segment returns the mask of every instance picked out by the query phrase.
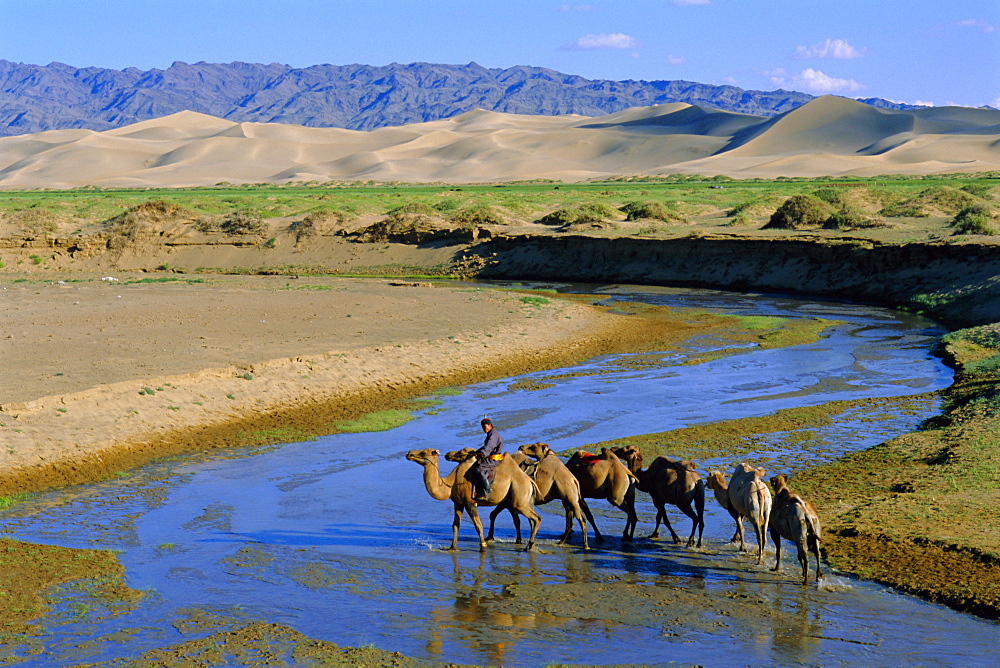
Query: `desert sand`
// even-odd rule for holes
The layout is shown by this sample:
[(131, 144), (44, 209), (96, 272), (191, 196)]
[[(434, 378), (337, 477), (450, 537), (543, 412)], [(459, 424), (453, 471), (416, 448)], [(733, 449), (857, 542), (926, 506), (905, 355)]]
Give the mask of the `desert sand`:
[(882, 110), (845, 98), (825, 96), (775, 118), (726, 112), (679, 103), (631, 109), (596, 118), (568, 115), (551, 117), (515, 115), (476, 110), (448, 119), (366, 132), (276, 124), (236, 123), (193, 112), (183, 112), (109, 131), (59, 130), (0, 139), (0, 188), (145, 187), (202, 186), (221, 183), (272, 183), (376, 180), (387, 181), (465, 183), (542, 179), (581, 181), (619, 176), (683, 173), (753, 177), (956, 173), (1000, 170), (1000, 111), (957, 107), (928, 108), (909, 111)]

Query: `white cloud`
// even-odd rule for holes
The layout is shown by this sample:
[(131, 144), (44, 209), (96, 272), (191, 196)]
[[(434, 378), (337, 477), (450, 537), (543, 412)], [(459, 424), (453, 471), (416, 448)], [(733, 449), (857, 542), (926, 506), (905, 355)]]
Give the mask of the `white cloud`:
[(619, 33), (613, 33), (609, 34), (587, 34), (582, 36), (575, 41), (563, 48), (573, 50), (617, 49), (634, 49), (640, 47), (640, 42), (627, 34)]
[(706, 5), (710, 4), (711, 0), (670, 0), (670, 4), (677, 6), (687, 6), (702, 5)]
[(795, 53), (796, 58), (823, 59), (854, 59), (863, 57), (864, 53), (864, 49), (858, 49), (852, 46), (845, 39), (828, 39), (824, 41), (810, 46), (797, 46)]
[(834, 78), (818, 70), (807, 68), (796, 74), (790, 74), (781, 69), (766, 73), (770, 76), (771, 84), (783, 88), (790, 88), (794, 90), (804, 90), (812, 93), (825, 94), (859, 91), (865, 87), (851, 79)]
[(916, 100), (912, 102), (913, 105), (927, 107), (933, 107), (936, 105), (932, 101)]
[(578, 12), (583, 13), (597, 11), (595, 6), (587, 4), (579, 4), (575, 5), (571, 4), (562, 4), (556, 8), (558, 12)]
[(979, 29), (982, 33), (991, 33), (996, 31), (996, 27), (985, 20), (977, 19), (966, 19), (968, 20), (963, 20), (956, 23), (957, 27), (966, 27)]
[(682, 56), (677, 56), (673, 54), (668, 54), (665, 59), (665, 62), (669, 65), (681, 65), (686, 62), (686, 58)]

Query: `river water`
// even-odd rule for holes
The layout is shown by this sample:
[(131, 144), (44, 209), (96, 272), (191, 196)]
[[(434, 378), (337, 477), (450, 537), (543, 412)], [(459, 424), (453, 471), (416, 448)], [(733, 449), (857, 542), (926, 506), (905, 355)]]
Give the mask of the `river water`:
[[(684, 365), (686, 357), (720, 346), (717, 341), (693, 339), (684, 350), (653, 356), (605, 356), (570, 368), (468, 386), (405, 425), (383, 433), (333, 435), (310, 442), (166, 460), (109, 481), (47, 493), (1, 516), (7, 534), (25, 541), (117, 550), (130, 586), (147, 592), (138, 604), (124, 608), (87, 600), (71, 590), (43, 622), (44, 659), (12, 652), (4, 660), (51, 665), (125, 661), (151, 649), (206, 635), (220, 627), (262, 620), (286, 624), (309, 636), (355, 647), (369, 644), (419, 658), (477, 664), (538, 665), (546, 663), (855, 664), (929, 663), (951, 665), (1000, 663), (1000, 629), (997, 625), (839, 574), (830, 574), (821, 585), (800, 586), (793, 548), (778, 575), (726, 544), (733, 530), (732, 520), (708, 496), (704, 547), (700, 551), (639, 537), (630, 547), (619, 542), (625, 515), (601, 501), (590, 502), (606, 541), (583, 553), (578, 530), (566, 546), (555, 545), (564, 524), (558, 503), (544, 506), (538, 551), (526, 553), (513, 543), (509, 517), (498, 519), (498, 541), (480, 554), (471, 522), (463, 521), (458, 553), (441, 551), (450, 543), (452, 504), (432, 500), (423, 487), (420, 468), (402, 457), (407, 450), (434, 447), (444, 451), (481, 443), (478, 419), (488, 412), (511, 450), (521, 443), (543, 440), (559, 452), (607, 439), (839, 400), (919, 395), (948, 386), (952, 373), (929, 353), (942, 329), (913, 315), (865, 306), (709, 291), (605, 286), (586, 289), (610, 298), (736, 313), (823, 318), (839, 321), (817, 343), (766, 351), (754, 349), (707, 362)], [(755, 437), (755, 453), (742, 458), (776, 472), (790, 472), (908, 431), (939, 409), (934, 399), (853, 408), (826, 427)], [(655, 510), (640, 492), (638, 537), (650, 533)], [(731, 471), (731, 458), (698, 461), (700, 472), (716, 466)], [(670, 514), (678, 533), (687, 536), (690, 521), (675, 511)]]

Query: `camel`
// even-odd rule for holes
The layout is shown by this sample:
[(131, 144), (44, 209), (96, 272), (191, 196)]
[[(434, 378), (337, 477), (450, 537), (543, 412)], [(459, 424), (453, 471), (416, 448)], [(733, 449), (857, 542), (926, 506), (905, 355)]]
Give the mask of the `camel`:
[[(738, 539), (740, 543), (740, 550), (745, 551), (743, 524), (743, 517), (749, 518), (754, 528), (758, 543), (758, 554), (757, 563), (762, 564), (772, 503), (771, 494), (765, 483), (760, 478), (766, 471), (762, 468), (753, 469), (747, 463), (742, 463), (735, 468), (728, 486), (722, 473), (718, 471), (712, 471), (709, 476), (708, 487), (716, 492), (716, 497), (725, 508), (736, 518)], [(724, 496), (719, 495), (724, 490)]]
[(648, 493), (657, 509), (656, 524), (650, 538), (655, 539), (659, 537), (659, 527), (662, 520), (672, 537), (675, 544), (679, 544), (681, 540), (673, 529), (665, 510), (665, 504), (674, 505), (693, 520), (692, 530), (687, 543), (687, 548), (695, 544), (695, 531), (698, 533), (697, 547), (701, 547), (704, 522), (705, 483), (695, 469), (695, 463), (688, 461), (677, 461), (664, 457), (656, 457), (647, 469), (642, 469), (643, 459), (638, 448), (634, 446), (616, 448), (612, 451), (625, 462), (638, 481), (638, 489)]
[(537, 488), (529, 476), (520, 469), (511, 457), (506, 457), (497, 465), (492, 489), (487, 502), (475, 502), (473, 484), (465, 477), (474, 463), (474, 457), (459, 463), (445, 479), (440, 476), (439, 461), (440, 452), (432, 448), (408, 451), (405, 458), (420, 464), (424, 469), (424, 483), (428, 493), (437, 500), (452, 500), (454, 508), (453, 533), (450, 550), (456, 550), (458, 534), (463, 510), (468, 513), (477, 531), (481, 551), (487, 546), (478, 512), (477, 504), (490, 506), (501, 505), (507, 506), (528, 519), (530, 530), (526, 550), (532, 550), (541, 519), (533, 508)]
[(812, 551), (816, 558), (816, 575), (817, 583), (822, 577), (820, 562), (820, 543), (821, 527), (817, 512), (811, 503), (792, 491), (788, 487), (789, 476), (779, 474), (770, 479), (774, 492), (773, 507), (770, 526), (770, 533), (776, 549), (776, 564), (772, 571), (779, 572), (781, 565), (781, 537), (795, 542), (797, 549), (797, 556), (802, 569), (803, 585), (808, 585), (808, 551)]
[[(494, 525), (496, 516), (500, 514), (503, 510), (509, 510), (516, 534), (515, 544), (521, 545), (522, 539), (520, 516), (509, 504), (501, 503), (494, 507), (490, 514), (490, 523), (488, 532), (484, 539), (488, 542), (494, 540)], [(444, 456), (446, 460), (458, 463), (464, 462), (475, 455), (476, 448), (466, 447), (460, 450), (447, 452)], [(524, 456), (517, 452), (508, 455), (524, 470), (523, 462)]]
[[(522, 444), (518, 451), (512, 455), (522, 468), (532, 476), (539, 490), (535, 503), (541, 505), (556, 499), (561, 500), (565, 510), (566, 522), (565, 532), (557, 543), (564, 544), (572, 534), (574, 518), (579, 523), (583, 536), (583, 550), (589, 550), (586, 518), (582, 506), (584, 502), (581, 494), (580, 483), (546, 443)], [(490, 513), (490, 528), (487, 540), (492, 536), (494, 519), (501, 509), (499, 507)], [(536, 461), (527, 460), (528, 456)]]
[(581, 507), (594, 529), (595, 535), (598, 541), (602, 540), (589, 507), (583, 499), (588, 498), (606, 499), (615, 507), (624, 511), (627, 515), (627, 522), (622, 535), (623, 542), (632, 540), (637, 522), (634, 501), (636, 478), (625, 466), (619, 458), (607, 448), (601, 448), (601, 455), (594, 455), (582, 450), (578, 451), (566, 462), (566, 466), (579, 482), (582, 496)]

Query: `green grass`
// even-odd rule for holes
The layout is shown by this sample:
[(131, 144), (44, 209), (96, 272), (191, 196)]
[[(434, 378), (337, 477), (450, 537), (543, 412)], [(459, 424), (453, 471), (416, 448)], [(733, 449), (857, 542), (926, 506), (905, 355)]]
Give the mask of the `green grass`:
[(349, 433), (378, 432), (387, 431), (403, 425), (413, 419), (413, 411), (406, 409), (391, 409), (367, 414), (353, 420), (336, 421), (333, 426), (337, 431)]
[[(636, 215), (652, 213), (670, 218), (689, 217), (695, 212), (716, 209), (721, 217), (755, 204), (770, 204), (797, 195), (863, 185), (902, 212), (930, 207), (954, 212), (991, 194), (997, 174), (987, 173), (979, 175), (896, 176), (871, 178), (797, 178), (732, 180), (680, 175), (636, 178), (632, 177), (589, 183), (523, 182), (498, 185), (465, 185), (459, 186), (381, 183), (332, 183), (307, 186), (260, 185), (164, 189), (79, 189), (59, 191), (5, 191), (0, 194), (0, 216), (36, 207), (46, 208), (56, 218), (85, 234), (103, 231), (103, 223), (147, 202), (162, 202), (192, 212), (193, 216), (225, 221), (228, 230), (237, 233), (259, 229), (256, 221), (279, 217), (304, 218), (335, 210), (340, 217), (384, 216), (386, 212), (406, 206), (413, 210), (431, 210), (458, 223), (470, 225), (536, 220), (562, 208), (594, 218), (610, 218), (609, 211), (632, 205)], [(708, 187), (725, 183), (721, 190)]]
[(0, 497), (0, 510), (5, 510), (10, 508), (33, 497), (31, 493), (22, 492), (11, 495), (10, 496)]

